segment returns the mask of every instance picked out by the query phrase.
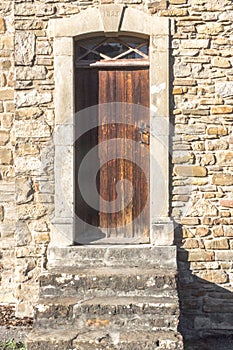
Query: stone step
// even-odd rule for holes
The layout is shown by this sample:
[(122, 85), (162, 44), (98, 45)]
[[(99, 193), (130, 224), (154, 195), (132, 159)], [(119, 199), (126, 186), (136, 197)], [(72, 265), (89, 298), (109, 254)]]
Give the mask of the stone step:
[(76, 350), (88, 350), (92, 349), (99, 350), (152, 350), (156, 349), (159, 350), (183, 350), (182, 337), (178, 333), (170, 331), (165, 332), (159, 331), (154, 333), (148, 332), (142, 332), (142, 333), (133, 331), (129, 332), (125, 331), (124, 332), (112, 331), (113, 332), (100, 331), (92, 332), (83, 333), (79, 335), (73, 342)]
[(73, 340), (78, 336), (78, 330), (74, 330), (69, 327), (61, 329), (33, 329), (28, 335), (25, 342), (27, 350), (72, 350), (76, 348), (72, 346)]
[(119, 267), (142, 267), (149, 268), (151, 267), (167, 269), (176, 269), (176, 246), (154, 246), (142, 244), (143, 245), (118, 245), (100, 246), (102, 245), (94, 246), (82, 246), (56, 247), (50, 246), (48, 250), (48, 268), (74, 267), (79, 268), (97, 268), (106, 266)]
[(40, 277), (40, 297), (87, 297), (115, 296), (116, 294), (119, 296), (154, 296), (169, 297), (176, 296), (176, 270), (168, 270), (129, 268), (121, 268), (103, 267), (98, 269), (84, 269), (64, 268), (59, 271), (55, 270), (51, 270)]
[(74, 329), (74, 327), (67, 327), (59, 330), (47, 329), (48, 330), (41, 329), (35, 329), (27, 337), (26, 342), (27, 350), (108, 350), (168, 350), (183, 350), (183, 344), (181, 334), (172, 331), (144, 332), (140, 333), (133, 331), (129, 332), (123, 331), (108, 331), (104, 330), (90, 331), (84, 331), (81, 329)]
[(69, 324), (78, 325), (79, 328), (95, 329), (100, 326), (109, 328), (119, 329), (122, 327), (125, 329), (136, 329), (141, 330), (150, 329), (151, 331), (163, 328), (176, 330), (179, 311), (178, 298), (139, 297), (105, 297), (103, 298), (95, 298), (84, 300), (77, 298), (57, 298), (41, 299), (35, 308), (35, 327), (40, 328), (54, 327), (54, 328)]

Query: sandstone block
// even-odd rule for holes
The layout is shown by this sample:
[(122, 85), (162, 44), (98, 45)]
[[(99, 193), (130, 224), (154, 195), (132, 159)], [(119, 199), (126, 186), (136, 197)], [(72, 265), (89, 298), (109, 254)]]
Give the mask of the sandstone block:
[(191, 225), (189, 226), (198, 225), (199, 223), (199, 219), (194, 217), (183, 217), (181, 220), (181, 224), (184, 225)]
[[(167, 1), (165, 0), (161, 0), (163, 1), (152, 1), (148, 3), (148, 9), (150, 9), (150, 13), (152, 13), (153, 14), (158, 12), (158, 10), (163, 10), (167, 9)], [(130, 1), (129, 3), (137, 3), (138, 1), (142, 1), (140, 0), (132, 0), (132, 2), (131, 1), (131, 0)]]
[(0, 77), (0, 85), (1, 87), (5, 87), (7, 85), (7, 81), (6, 76), (3, 72)]
[(232, 166), (233, 164), (233, 151), (218, 151), (216, 155), (217, 159), (217, 163), (220, 165), (227, 166)]
[(213, 261), (214, 259), (214, 252), (207, 252), (203, 250), (198, 250), (200, 251), (189, 251), (188, 254), (188, 261)]
[(9, 88), (3, 88), (1, 89), (0, 90), (0, 100), (4, 101), (7, 100), (13, 100), (14, 98), (14, 90)]
[(199, 244), (197, 239), (191, 238), (187, 238), (186, 240), (185, 238), (184, 244), (183, 242), (182, 248), (187, 249), (194, 249), (199, 248)]
[(176, 85), (181, 86), (195, 86), (196, 84), (196, 80), (194, 79), (175, 79), (173, 84), (176, 86)]
[(169, 0), (169, 3), (173, 5), (180, 5), (188, 3), (187, 2), (187, 0)]
[(34, 155), (39, 154), (40, 151), (38, 146), (31, 143), (17, 143), (16, 148), (16, 152), (17, 156), (19, 156)]
[(37, 232), (34, 236), (35, 243), (38, 244), (42, 244), (43, 242), (43, 244), (51, 242), (50, 241), (50, 236), (48, 232)]
[(161, 16), (178, 17), (184, 16), (188, 15), (188, 10), (184, 8), (185, 9), (179, 8), (174, 8), (166, 10), (161, 10), (160, 13)]
[(25, 31), (16, 31), (15, 36), (15, 59), (16, 65), (23, 65), (23, 66), (27, 65), (31, 65), (34, 59), (35, 53), (35, 34)]
[(196, 151), (204, 151), (205, 149), (205, 143), (202, 141), (196, 141), (198, 142), (194, 142), (192, 145), (192, 149)]
[(31, 178), (25, 177), (16, 178), (16, 200), (17, 204), (21, 204), (30, 202), (33, 198), (34, 194), (34, 191), (32, 186), (32, 182)]
[(202, 34), (215, 35), (223, 31), (224, 30), (224, 26), (220, 23), (208, 23), (206, 24), (197, 26), (197, 32)]
[(20, 109), (16, 111), (16, 119), (29, 119), (34, 118), (36, 119), (40, 117), (43, 113), (43, 112), (40, 108), (36, 107), (29, 107), (27, 108), (20, 108)]
[(198, 200), (197, 200), (195, 204), (193, 202), (193, 204), (189, 209), (187, 213), (188, 215), (196, 217), (195, 216), (201, 217), (205, 215), (208, 216), (213, 217), (211, 216), (216, 216), (218, 215), (218, 211), (215, 205), (212, 204), (209, 200), (202, 198)]
[(18, 218), (21, 220), (34, 219), (38, 219), (42, 217), (46, 214), (47, 210), (47, 208), (41, 204), (39, 203), (35, 204), (23, 204), (19, 206), (18, 207)]
[(37, 54), (42, 55), (51, 55), (52, 51), (52, 47), (49, 41), (45, 40), (41, 41), (37, 41), (36, 50)]
[(195, 108), (191, 109), (185, 109), (183, 110), (183, 114), (188, 115), (198, 115), (202, 116), (209, 115), (210, 113), (209, 108), (208, 110), (208, 106), (206, 109), (202, 108), (204, 109), (199, 109)]
[(216, 237), (222, 237), (224, 234), (222, 226), (217, 226), (213, 228), (213, 236)]
[(14, 36), (12, 35), (7, 35), (6, 37), (6, 35), (2, 38), (2, 42), (5, 50), (14, 50)]
[(10, 133), (9, 132), (4, 130), (0, 130), (0, 146), (3, 146), (7, 144), (9, 140), (10, 136)]
[(220, 201), (220, 205), (224, 207), (231, 208), (233, 208), (233, 199), (221, 199)]
[(44, 120), (37, 120), (35, 121), (17, 121), (15, 122), (16, 130), (16, 137), (24, 137), (37, 138), (50, 137), (51, 133), (50, 128), (47, 123), (44, 122)]
[(6, 129), (10, 129), (12, 127), (13, 123), (13, 119), (14, 115), (10, 113), (6, 113), (2, 115), (1, 120), (2, 127)]
[(14, 236), (15, 227), (14, 223), (10, 222), (11, 223), (7, 222), (9, 223), (0, 224), (0, 230), (1, 238), (9, 238), (9, 237), (13, 238)]
[(32, 156), (26, 156), (22, 157), (17, 157), (15, 160), (15, 167), (18, 173), (23, 174), (28, 174), (39, 175), (46, 174), (46, 164), (48, 161), (47, 162), (45, 158), (43, 161), (38, 157)]
[(218, 174), (214, 174), (212, 178), (212, 183), (216, 185), (224, 185), (228, 186), (229, 185), (233, 185), (233, 175), (229, 173), (220, 173)]
[(205, 177), (207, 174), (207, 170), (206, 168), (202, 166), (188, 165), (178, 165), (174, 167), (174, 173), (179, 176), (188, 177)]
[(211, 108), (211, 113), (214, 114), (231, 114), (233, 110), (233, 107), (231, 106), (223, 105), (221, 106), (215, 106)]
[(233, 96), (233, 83), (232, 81), (228, 81), (226, 82), (216, 82), (215, 85), (215, 90), (216, 94), (217, 94), (222, 97), (226, 97)]
[(51, 4), (38, 4), (36, 8), (36, 14), (38, 17), (49, 16), (53, 15), (56, 11), (56, 7)]
[(6, 60), (0, 62), (0, 68), (3, 70), (8, 70), (10, 69), (12, 65), (12, 61), (8, 59), (4, 59)]
[(17, 92), (16, 97), (16, 106), (19, 107), (26, 107), (33, 106), (41, 104), (48, 103), (52, 101), (52, 94), (49, 92), (39, 93), (38, 91), (34, 90), (33, 90), (29, 92)]
[(207, 130), (207, 134), (209, 135), (224, 136), (228, 134), (228, 129), (226, 127), (220, 126), (216, 126), (211, 127), (208, 127)]
[(35, 4), (30, 3), (26, 2), (24, 3), (16, 3), (15, 6), (15, 15), (20, 16), (31, 16), (35, 15), (35, 11), (36, 7)]
[(0, 148), (0, 165), (8, 165), (12, 164), (12, 151), (8, 149), (4, 148)]
[(220, 239), (216, 239), (206, 240), (204, 243), (206, 249), (211, 250), (229, 249), (229, 243), (227, 238), (218, 238)]
[(201, 165), (205, 166), (206, 165), (214, 165), (216, 163), (215, 156), (212, 154), (204, 154), (201, 158)]
[(233, 259), (233, 250), (227, 250), (223, 251), (216, 251), (216, 259), (219, 261), (231, 261), (232, 263)]
[(187, 77), (191, 75), (191, 66), (187, 64), (183, 63), (179, 63), (181, 64), (175, 64), (174, 67), (174, 73), (175, 77), (179, 78), (183, 77)]
[(4, 18), (0, 17), (0, 32), (1, 34), (5, 33), (6, 28), (5, 23), (5, 22)]
[(16, 245), (19, 246), (24, 246), (30, 243), (31, 241), (31, 234), (29, 229), (26, 223), (22, 221), (18, 221), (16, 224), (16, 228), (15, 235)]
[(224, 150), (228, 149), (229, 145), (227, 141), (222, 139), (218, 139), (220, 140), (207, 141), (206, 144), (206, 149), (211, 151), (220, 150)]
[(209, 228), (205, 227), (197, 227), (196, 231), (196, 235), (200, 237), (204, 237), (208, 236), (210, 232)]
[(177, 124), (175, 128), (175, 133), (178, 134), (194, 135), (198, 135), (206, 133), (205, 132), (205, 125), (200, 124), (188, 125), (181, 125)]
[(200, 102), (201, 105), (222, 105), (223, 103), (223, 99), (221, 98), (215, 99), (217, 98), (213, 99), (215, 98), (209, 98), (205, 99), (201, 99)]
[(227, 237), (233, 237), (233, 229), (232, 225), (225, 225), (224, 228), (224, 236)]
[(187, 49), (200, 49), (207, 48), (209, 45), (209, 39), (190, 39), (188, 40), (182, 40), (181, 45), (182, 48)]
[(41, 66), (37, 66), (29, 69), (25, 67), (17, 67), (16, 70), (16, 79), (21, 80), (42, 80), (46, 78), (47, 70), (45, 67)]
[(179, 152), (175, 153), (174, 151), (173, 155), (172, 162), (176, 164), (179, 163), (185, 163), (189, 162), (190, 158), (190, 157), (189, 153), (185, 154), (187, 153), (181, 153)]
[(15, 105), (13, 101), (11, 102), (6, 102), (5, 104), (6, 108), (6, 112), (9, 113), (14, 113), (15, 111)]
[(183, 88), (181, 87), (174, 87), (173, 89), (173, 93), (172, 91), (173, 95), (179, 95), (183, 94)]
[(191, 185), (195, 185), (199, 186), (206, 185), (208, 183), (208, 179), (206, 178), (197, 178), (199, 177), (192, 179), (191, 184)]
[(220, 284), (225, 283), (228, 281), (228, 276), (225, 271), (219, 270), (205, 270), (207, 271), (202, 271), (198, 273), (198, 276), (203, 279), (207, 281), (212, 283), (216, 283)]
[(4, 219), (4, 208), (1, 204), (0, 206), (0, 221), (3, 221)]
[(213, 67), (225, 68), (229, 68), (231, 67), (231, 63), (230, 62), (227, 58), (221, 57), (215, 57), (212, 59), (212, 63)]

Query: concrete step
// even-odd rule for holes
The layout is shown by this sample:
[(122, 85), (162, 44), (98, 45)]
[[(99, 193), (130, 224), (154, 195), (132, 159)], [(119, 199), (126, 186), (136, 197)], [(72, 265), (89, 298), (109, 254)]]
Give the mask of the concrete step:
[(106, 266), (119, 267), (142, 267), (149, 268), (151, 267), (167, 269), (176, 269), (176, 246), (154, 246), (142, 244), (142, 245), (129, 245), (89, 246), (54, 247), (50, 246), (48, 250), (48, 268), (74, 267), (77, 268), (97, 268)]
[(176, 271), (172, 269), (163, 270), (150, 268), (151, 269), (131, 268), (121, 268), (103, 267), (98, 269), (85, 269), (67, 268), (53, 269), (40, 277), (40, 297), (83, 297), (90, 298), (88, 297), (119, 296), (139, 296), (176, 297)]
[(45, 330), (35, 329), (28, 335), (26, 342), (27, 350), (108, 350), (166, 350), (183, 350), (182, 339), (179, 333), (171, 331), (165, 331), (167, 332), (160, 331), (152, 333), (150, 332), (145, 332), (139, 333), (135, 331), (128, 332), (124, 331), (108, 331), (104, 330), (90, 331), (85, 331), (78, 329), (74, 329), (74, 327), (67, 327), (62, 329), (56, 330), (49, 329)]
[(95, 298), (84, 300), (77, 298), (57, 298), (41, 299), (35, 308), (35, 327), (47, 328), (48, 327), (56, 328), (68, 324), (74, 324), (81, 328), (94, 329), (100, 325), (102, 327), (112, 327), (120, 329), (122, 326), (126, 329), (150, 329), (151, 331), (163, 328), (176, 330), (179, 311), (178, 301), (177, 298), (138, 297), (106, 297), (104, 298)]

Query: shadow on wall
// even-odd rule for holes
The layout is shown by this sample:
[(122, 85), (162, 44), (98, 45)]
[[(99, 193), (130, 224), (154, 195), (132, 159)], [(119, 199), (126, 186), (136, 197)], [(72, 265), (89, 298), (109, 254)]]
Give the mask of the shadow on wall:
[[(178, 290), (180, 305), (179, 331), (184, 337), (185, 350), (233, 350), (233, 293), (228, 290), (208, 281), (198, 277), (190, 270), (190, 264), (188, 255), (188, 251), (181, 248), (182, 242), (182, 227), (178, 226), (175, 233), (178, 256)], [(217, 270), (208, 270), (209, 275)], [(207, 263), (204, 261), (203, 266)]]

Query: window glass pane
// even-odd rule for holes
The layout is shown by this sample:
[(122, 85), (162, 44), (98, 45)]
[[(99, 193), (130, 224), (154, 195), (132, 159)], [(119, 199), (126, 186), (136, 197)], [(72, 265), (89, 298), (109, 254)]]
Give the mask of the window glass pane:
[[(139, 38), (130, 37), (126, 36), (115, 38), (108, 38), (102, 37), (85, 39), (77, 42), (76, 47), (76, 59), (83, 61), (90, 61), (111, 60), (116, 58), (119, 59), (146, 59), (149, 53), (149, 49), (148, 40)], [(141, 51), (144, 55), (144, 56), (140, 54)]]
[(96, 50), (99, 50), (97, 51), (106, 55), (111, 58), (113, 58), (123, 53), (124, 52), (128, 51), (128, 48), (122, 44), (120, 43), (108, 43), (108, 42), (103, 44)]
[(137, 49), (140, 51), (147, 55), (148, 55), (149, 51), (149, 49), (148, 45), (144, 45), (139, 48)]
[(131, 52), (123, 57), (121, 58), (124, 59), (143, 59), (144, 57), (140, 55), (136, 52), (132, 51), (134, 52)]

